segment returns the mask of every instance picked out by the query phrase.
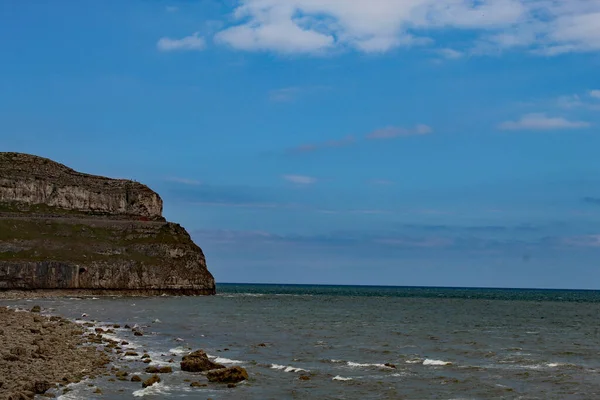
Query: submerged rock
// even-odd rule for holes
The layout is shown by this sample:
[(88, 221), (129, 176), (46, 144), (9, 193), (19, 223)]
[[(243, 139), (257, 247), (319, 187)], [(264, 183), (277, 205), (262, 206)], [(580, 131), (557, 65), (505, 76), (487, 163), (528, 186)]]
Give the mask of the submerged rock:
[(162, 367), (154, 366), (150, 366), (145, 369), (145, 372), (150, 373), (156, 374), (157, 373), (170, 373), (172, 372), (172, 368), (169, 366), (160, 366)]
[(217, 369), (225, 368), (225, 366), (214, 362), (209, 359), (206, 353), (202, 350), (198, 350), (183, 357), (180, 366), (183, 371), (192, 372), (202, 372)]
[(207, 376), (208, 380), (212, 382), (227, 383), (237, 383), (249, 378), (247, 372), (244, 368), (237, 366), (232, 367), (214, 370), (208, 371)]

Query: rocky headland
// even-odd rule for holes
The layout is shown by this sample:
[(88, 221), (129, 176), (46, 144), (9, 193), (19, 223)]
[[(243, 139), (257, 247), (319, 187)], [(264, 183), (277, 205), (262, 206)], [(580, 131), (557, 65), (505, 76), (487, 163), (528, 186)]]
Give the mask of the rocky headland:
[(108, 178), (80, 173), (51, 160), (27, 154), (0, 152), (0, 297), (12, 297), (35, 293), (42, 295), (115, 295), (155, 295), (166, 294), (189, 295), (208, 295), (216, 293), (213, 275), (208, 271), (203, 253), (183, 227), (166, 221), (162, 214), (162, 200), (158, 194), (143, 184), (128, 180)]

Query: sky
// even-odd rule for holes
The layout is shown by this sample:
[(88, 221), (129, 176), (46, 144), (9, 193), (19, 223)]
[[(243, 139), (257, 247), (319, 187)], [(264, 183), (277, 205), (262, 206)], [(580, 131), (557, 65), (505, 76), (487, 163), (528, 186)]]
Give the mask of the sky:
[(163, 196), (165, 218), (183, 224), (203, 250), (217, 282), (564, 288), (600, 288), (600, 0), (352, 0), (44, 1), (0, 1), (0, 151), (17, 151), (48, 157), (83, 172), (142, 181)]

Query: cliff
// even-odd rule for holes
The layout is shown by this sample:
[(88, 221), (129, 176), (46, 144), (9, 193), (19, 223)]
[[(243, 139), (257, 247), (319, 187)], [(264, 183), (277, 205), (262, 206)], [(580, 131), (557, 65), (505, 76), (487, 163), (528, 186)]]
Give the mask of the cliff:
[(204, 254), (181, 225), (166, 222), (162, 214), (162, 198), (146, 186), (136, 182), (83, 174), (48, 159), (25, 154), (0, 152), (0, 290), (13, 289), (55, 289), (128, 294), (215, 294), (214, 278), (207, 269)]

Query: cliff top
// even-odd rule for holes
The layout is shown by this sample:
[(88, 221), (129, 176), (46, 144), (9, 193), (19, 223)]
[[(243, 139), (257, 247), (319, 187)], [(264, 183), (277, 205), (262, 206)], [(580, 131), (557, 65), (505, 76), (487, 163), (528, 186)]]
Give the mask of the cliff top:
[(62, 164), (46, 158), (29, 154), (13, 152), (0, 152), (0, 178), (7, 179), (31, 179), (52, 180), (55, 184), (74, 186), (83, 186), (91, 190), (94, 186), (103, 191), (121, 190), (125, 188), (142, 191), (158, 195), (147, 186), (131, 180), (110, 178), (101, 176), (82, 173), (74, 170)]
[(159, 195), (147, 186), (135, 181), (123, 179), (115, 179), (78, 172), (64, 165), (46, 158), (28, 154), (12, 152), (0, 152), (0, 203), (9, 204), (44, 205), (60, 209), (87, 212), (95, 212), (116, 215), (135, 215), (158, 219), (162, 219), (162, 200)]

